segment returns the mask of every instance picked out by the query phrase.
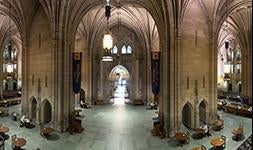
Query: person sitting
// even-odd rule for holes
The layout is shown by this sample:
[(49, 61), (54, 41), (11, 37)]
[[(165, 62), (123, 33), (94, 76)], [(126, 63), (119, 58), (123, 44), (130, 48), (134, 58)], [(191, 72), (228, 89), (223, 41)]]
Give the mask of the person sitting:
[(25, 125), (25, 121), (26, 115), (25, 114), (21, 117), (20, 122), (20, 127), (23, 127)]
[(31, 122), (30, 119), (26, 118), (26, 114), (25, 114), (21, 117), (20, 122), (20, 127), (26, 126), (26, 127), (31, 124), (29, 123)]
[(80, 107), (83, 108), (85, 107), (85, 102), (81, 100), (80, 103)]
[(210, 132), (209, 134), (209, 129), (208, 125), (204, 122), (205, 123), (201, 126), (199, 127), (204, 131), (203, 133), (204, 137), (206, 134), (207, 136), (211, 136)]
[(249, 112), (252, 112), (252, 107), (251, 105), (248, 109)]
[(86, 103), (83, 101), (80, 102), (80, 107), (83, 108), (89, 108), (91, 107), (87, 104), (89, 103)]
[(150, 109), (155, 109), (156, 110), (157, 109), (157, 105), (156, 102), (151, 102), (150, 107), (152, 108)]

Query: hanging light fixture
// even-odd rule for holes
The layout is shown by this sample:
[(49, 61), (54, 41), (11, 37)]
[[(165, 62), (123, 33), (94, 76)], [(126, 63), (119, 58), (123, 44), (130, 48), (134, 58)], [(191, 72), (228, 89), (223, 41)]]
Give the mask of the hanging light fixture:
[[(6, 65), (6, 70), (9, 76), (11, 76), (11, 74), (12, 74), (14, 70), (14, 66), (11, 60), (12, 60), (11, 56), (12, 57), (11, 53), (12, 55), (12, 46), (11, 35), (12, 37), (11, 28), (11, 19), (9, 15), (8, 17), (8, 36), (9, 34), (8, 38), (9, 40), (7, 49), (8, 53), (8, 61)], [(11, 5), (10, 3), (9, 11), (11, 14)]]
[(106, 25), (106, 29), (103, 39), (103, 48), (105, 51), (104, 57), (103, 55), (102, 57), (102, 61), (113, 61), (113, 57), (111, 56), (110, 55), (111, 51), (110, 51), (113, 45), (113, 39), (110, 31), (109, 30), (109, 19), (111, 15), (111, 6), (109, 4), (109, 0), (106, 0), (107, 3), (105, 7), (105, 12), (106, 22), (107, 20)]
[(225, 40), (225, 49), (227, 50), (229, 47), (229, 41), (227, 40)]

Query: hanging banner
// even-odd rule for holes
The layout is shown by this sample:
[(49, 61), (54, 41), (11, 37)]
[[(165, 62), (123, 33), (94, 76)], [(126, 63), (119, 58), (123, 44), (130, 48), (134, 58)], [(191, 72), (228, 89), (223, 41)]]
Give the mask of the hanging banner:
[(158, 52), (151, 52), (151, 62), (152, 78), (152, 91), (154, 95), (158, 95), (160, 87), (160, 53)]
[(79, 93), (81, 89), (81, 69), (82, 57), (82, 53), (80, 52), (75, 52), (72, 54), (73, 60), (73, 70), (72, 74), (73, 82), (73, 89), (74, 93)]

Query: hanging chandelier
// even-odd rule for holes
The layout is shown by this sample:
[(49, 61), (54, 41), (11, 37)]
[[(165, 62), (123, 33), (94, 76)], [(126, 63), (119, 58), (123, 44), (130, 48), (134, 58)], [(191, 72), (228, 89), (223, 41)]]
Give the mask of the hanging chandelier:
[(105, 12), (106, 22), (107, 20), (106, 25), (106, 29), (103, 39), (103, 48), (105, 51), (103, 56), (102, 57), (102, 61), (113, 61), (113, 57), (111, 56), (110, 55), (111, 51), (110, 51), (113, 46), (113, 39), (110, 31), (109, 30), (109, 20), (111, 13), (111, 6), (109, 4), (109, 0), (106, 0), (107, 3), (105, 7)]
[[(11, 19), (9, 15), (8, 22), (8, 33), (9, 37), (8, 38), (9, 40), (7, 48), (8, 54), (8, 61), (6, 65), (6, 70), (8, 74), (8, 76), (12, 76), (11, 75), (14, 71), (14, 66), (11, 60), (12, 60), (12, 54), (11, 56), (12, 52), (12, 47), (13, 49), (11, 38), (12, 34), (11, 29)], [(9, 11), (11, 14), (11, 6), (10, 4)]]

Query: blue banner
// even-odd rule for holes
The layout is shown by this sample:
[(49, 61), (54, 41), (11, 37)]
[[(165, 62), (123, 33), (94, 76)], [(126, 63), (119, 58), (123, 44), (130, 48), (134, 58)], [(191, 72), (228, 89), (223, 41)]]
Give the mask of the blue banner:
[(72, 74), (73, 80), (73, 89), (74, 93), (79, 93), (81, 89), (81, 69), (82, 57), (82, 53), (80, 52), (75, 52), (72, 54), (73, 60), (73, 70)]
[(151, 52), (151, 62), (152, 78), (152, 91), (154, 95), (158, 95), (160, 88), (160, 53), (158, 52)]

